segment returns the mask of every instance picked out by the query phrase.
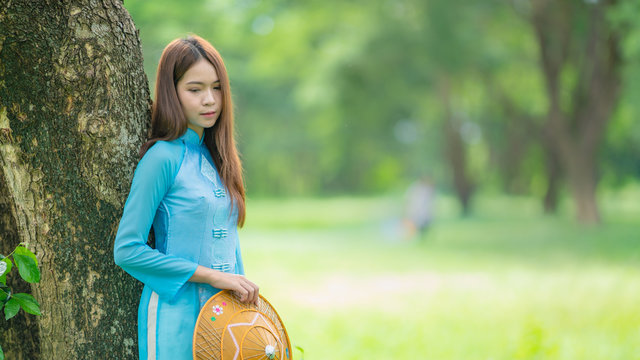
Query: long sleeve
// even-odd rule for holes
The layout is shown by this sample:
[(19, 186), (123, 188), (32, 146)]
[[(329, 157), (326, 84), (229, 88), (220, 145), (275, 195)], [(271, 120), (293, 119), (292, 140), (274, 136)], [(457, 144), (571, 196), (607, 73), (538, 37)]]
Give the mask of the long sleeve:
[(184, 144), (159, 141), (147, 151), (138, 164), (135, 171), (129, 195), (125, 204), (122, 217), (120, 221), (114, 244), (114, 262), (135, 278), (147, 285), (161, 297), (168, 301), (172, 300), (196, 270), (198, 264), (176, 256), (162, 253), (146, 244), (147, 238), (159, 205), (171, 186), (180, 167), (184, 154)]

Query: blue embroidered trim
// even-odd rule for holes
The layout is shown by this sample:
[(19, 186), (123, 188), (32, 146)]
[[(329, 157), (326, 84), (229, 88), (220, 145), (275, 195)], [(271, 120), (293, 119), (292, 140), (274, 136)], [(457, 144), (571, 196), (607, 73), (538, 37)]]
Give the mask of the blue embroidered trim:
[(209, 162), (203, 154), (201, 154), (201, 173), (206, 177), (214, 184), (216, 188), (214, 192), (215, 197), (220, 198), (226, 196), (226, 192), (224, 188), (219, 187), (217, 179), (217, 174), (215, 169), (211, 166)]
[(206, 177), (214, 184), (215, 184), (217, 188), (217, 177), (215, 169), (213, 168), (209, 162), (205, 157), (204, 154), (201, 154), (201, 173)]

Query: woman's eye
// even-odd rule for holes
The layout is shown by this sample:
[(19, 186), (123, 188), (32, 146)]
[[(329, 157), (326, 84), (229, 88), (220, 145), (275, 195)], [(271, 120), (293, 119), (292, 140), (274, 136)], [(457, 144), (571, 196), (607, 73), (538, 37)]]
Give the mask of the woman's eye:
[(215, 90), (221, 90), (221, 87), (219, 86), (214, 87)]
[(190, 89), (187, 91), (192, 92), (197, 92), (200, 90), (198, 89)]

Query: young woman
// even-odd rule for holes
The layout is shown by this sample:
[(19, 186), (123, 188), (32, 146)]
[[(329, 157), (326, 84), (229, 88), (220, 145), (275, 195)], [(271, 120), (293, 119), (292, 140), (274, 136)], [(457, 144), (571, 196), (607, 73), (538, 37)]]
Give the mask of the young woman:
[[(115, 263), (144, 284), (138, 311), (138, 338), (140, 359), (192, 359), (192, 338), (197, 316), (204, 303), (222, 288), (232, 290), (242, 302), (257, 303), (259, 288), (245, 277), (236, 228), (243, 225), (245, 217), (245, 199), (241, 166), (233, 135), (233, 109), (228, 76), (221, 57), (211, 44), (196, 35), (172, 41), (163, 51), (157, 70), (156, 97), (152, 110), (151, 139), (141, 147), (142, 157), (136, 168), (129, 195), (126, 201), (114, 244)], [(152, 226), (155, 239), (155, 249), (146, 244)]]

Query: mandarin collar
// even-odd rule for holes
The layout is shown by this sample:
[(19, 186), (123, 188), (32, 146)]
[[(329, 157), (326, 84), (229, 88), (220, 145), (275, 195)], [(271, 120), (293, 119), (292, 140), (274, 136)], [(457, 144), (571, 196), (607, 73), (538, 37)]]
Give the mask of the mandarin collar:
[(204, 135), (204, 130), (203, 132), (203, 136), (199, 137), (196, 131), (190, 128), (187, 128), (186, 132), (179, 138), (182, 139), (187, 143), (195, 145), (200, 145), (203, 143)]

